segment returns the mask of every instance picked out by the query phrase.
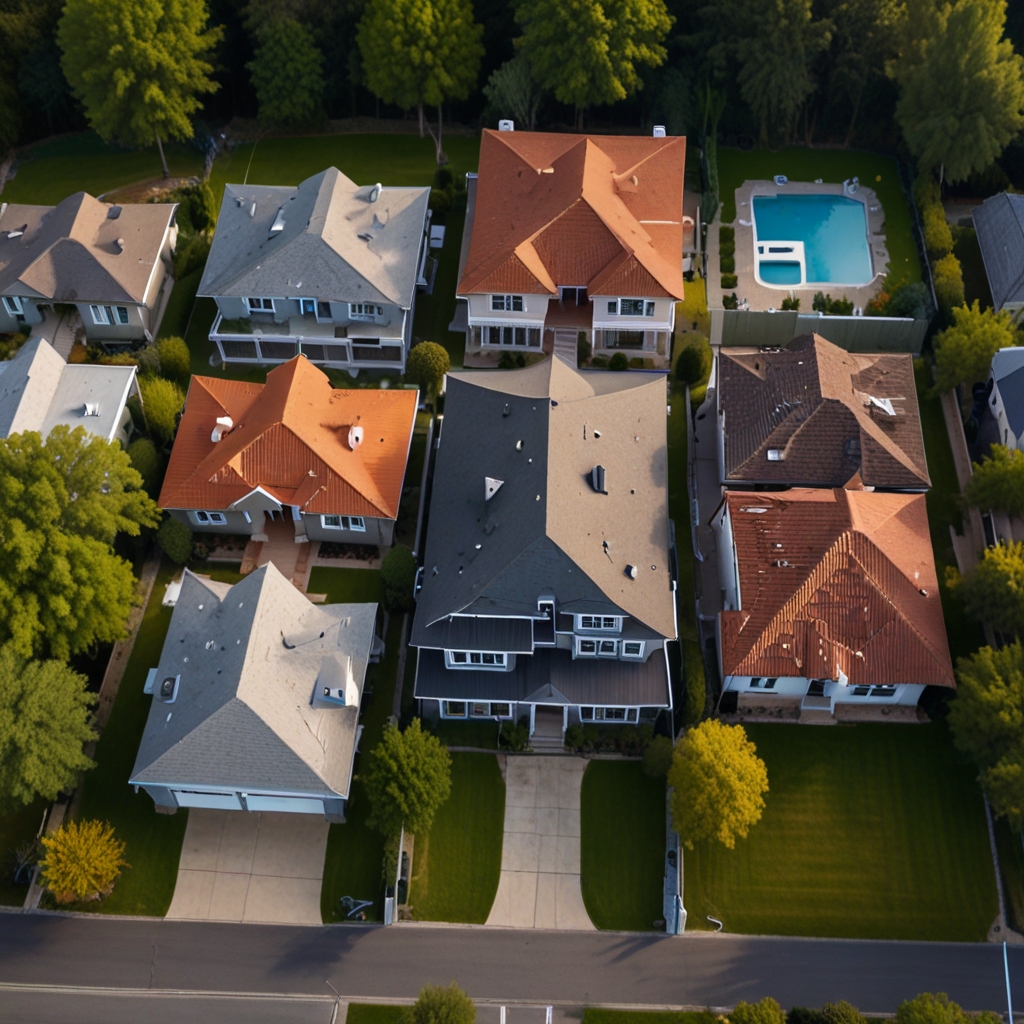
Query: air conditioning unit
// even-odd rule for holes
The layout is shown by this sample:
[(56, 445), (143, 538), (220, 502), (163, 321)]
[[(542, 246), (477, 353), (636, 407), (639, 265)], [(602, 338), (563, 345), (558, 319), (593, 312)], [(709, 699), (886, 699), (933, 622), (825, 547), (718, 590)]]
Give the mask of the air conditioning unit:
[(514, 121), (510, 119), (503, 119), (498, 121), (498, 130), (501, 132), (514, 132)]

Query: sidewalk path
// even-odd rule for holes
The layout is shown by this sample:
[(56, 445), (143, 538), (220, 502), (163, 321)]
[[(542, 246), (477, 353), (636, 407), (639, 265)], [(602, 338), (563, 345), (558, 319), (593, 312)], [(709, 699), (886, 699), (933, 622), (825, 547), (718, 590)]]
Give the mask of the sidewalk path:
[(562, 756), (510, 755), (507, 759), (505, 812), (501, 877), (487, 925), (524, 928), (595, 930), (584, 907), (580, 885), (580, 790), (586, 760)]

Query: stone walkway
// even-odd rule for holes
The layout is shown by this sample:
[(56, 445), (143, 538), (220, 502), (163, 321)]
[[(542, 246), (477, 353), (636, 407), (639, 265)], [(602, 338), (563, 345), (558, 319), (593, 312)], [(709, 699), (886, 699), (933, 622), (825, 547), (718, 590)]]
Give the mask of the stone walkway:
[(174, 896), (167, 914), (167, 919), (314, 925), (321, 925), (320, 898), (329, 824), (320, 816), (302, 814), (216, 810), (191, 808), (183, 846)]
[(501, 874), (497, 893), (486, 924), (494, 926), (576, 930), (594, 930), (583, 903), (580, 885), (580, 791), (586, 760), (562, 756), (507, 756), (505, 814)]

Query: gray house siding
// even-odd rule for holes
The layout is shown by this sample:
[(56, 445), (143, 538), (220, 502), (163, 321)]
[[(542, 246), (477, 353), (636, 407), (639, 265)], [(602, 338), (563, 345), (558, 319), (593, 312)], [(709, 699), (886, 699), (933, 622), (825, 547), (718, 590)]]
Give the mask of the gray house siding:
[(146, 785), (142, 787), (145, 791), (153, 800), (158, 812), (172, 814), (177, 812), (178, 805), (173, 795), (173, 791), (167, 787)]
[(188, 526), (193, 532), (246, 535), (255, 535), (263, 529), (262, 514), (258, 520), (256, 516), (252, 516), (253, 523), (247, 522), (243, 512), (231, 511), (223, 512), (227, 521), (224, 525), (204, 524), (196, 523), (194, 510), (174, 509), (166, 509), (169, 515)]
[(220, 312), (223, 317), (230, 320), (247, 318), (249, 314), (244, 299), (239, 297), (229, 296), (218, 296), (215, 301)]
[(366, 532), (325, 528), (321, 524), (320, 514), (302, 514), (303, 521), (309, 540), (351, 544), (361, 544), (391, 547), (394, 533), (394, 520), (364, 517)]
[(23, 312), (21, 317), (9, 314), (4, 304), (0, 301), (0, 331), (7, 333), (17, 333), (24, 327), (42, 323), (43, 315), (35, 299), (20, 296)]

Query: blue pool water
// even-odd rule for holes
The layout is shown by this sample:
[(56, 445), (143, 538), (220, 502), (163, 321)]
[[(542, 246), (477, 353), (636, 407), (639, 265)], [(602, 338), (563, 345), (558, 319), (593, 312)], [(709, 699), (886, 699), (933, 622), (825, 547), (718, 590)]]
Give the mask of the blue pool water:
[[(868, 242), (864, 203), (842, 196), (830, 195), (782, 195), (753, 197), (755, 242), (782, 241), (802, 241), (804, 246), (807, 285), (834, 284), (857, 286), (868, 284), (874, 278)], [(793, 280), (793, 264), (759, 261), (759, 274), (763, 281), (772, 284), (796, 284), (800, 279)]]

